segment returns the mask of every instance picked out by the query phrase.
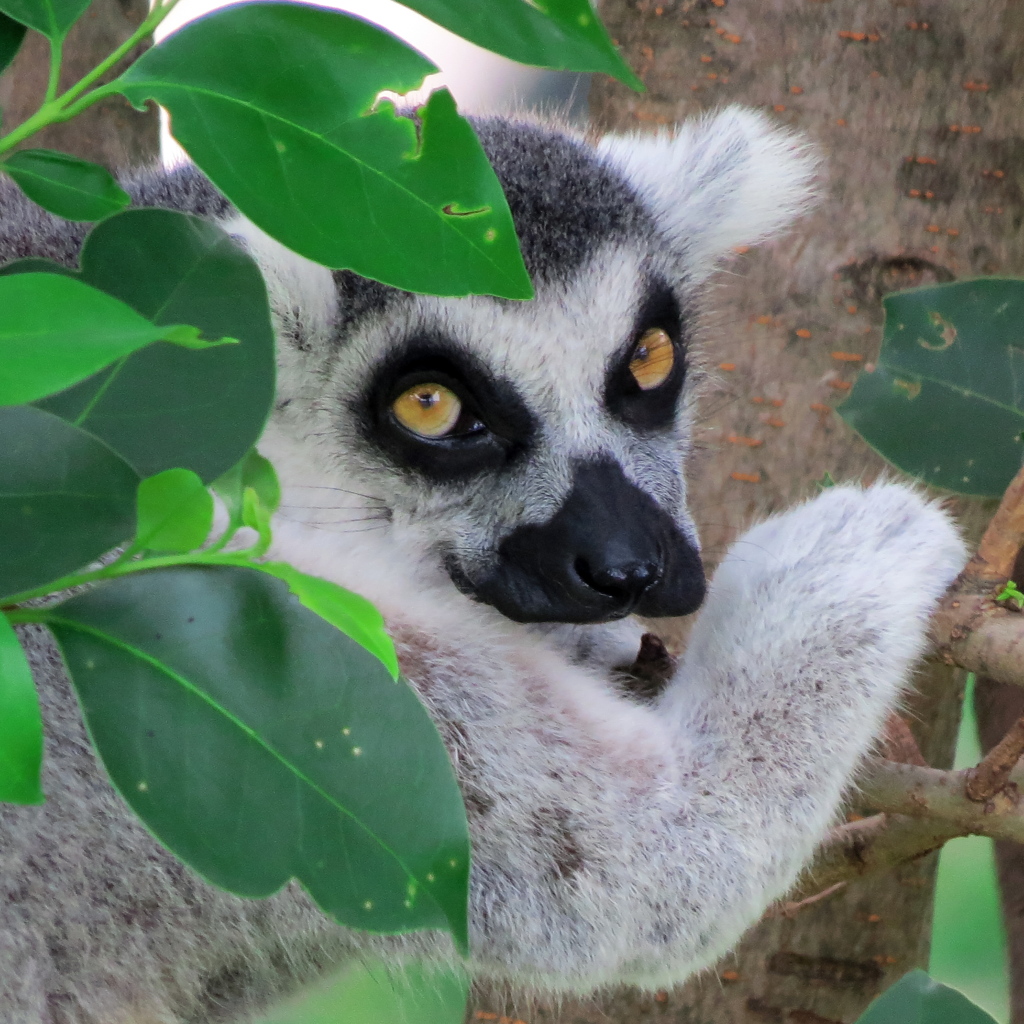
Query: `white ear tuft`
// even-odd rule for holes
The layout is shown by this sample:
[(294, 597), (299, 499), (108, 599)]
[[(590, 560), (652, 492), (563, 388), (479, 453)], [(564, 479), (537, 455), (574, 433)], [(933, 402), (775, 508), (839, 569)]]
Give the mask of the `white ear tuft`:
[(597, 145), (598, 153), (628, 178), (654, 214), (656, 223), (679, 252), (691, 280), (706, 277), (714, 268), (715, 260), (736, 245), (757, 243), (784, 228), (811, 204), (816, 194), (812, 184), (819, 161), (805, 137), (773, 124), (761, 113), (733, 105), (717, 114), (681, 125), (674, 133), (663, 132), (653, 135), (607, 136)]

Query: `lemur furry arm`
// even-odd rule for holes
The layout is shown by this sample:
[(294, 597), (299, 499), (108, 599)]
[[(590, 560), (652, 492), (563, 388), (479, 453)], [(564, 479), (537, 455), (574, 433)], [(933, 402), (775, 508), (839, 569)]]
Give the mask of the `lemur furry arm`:
[(736, 543), (719, 569), (677, 675), (654, 707), (631, 706), (585, 670), (569, 666), (558, 655), (501, 643), (495, 636), (468, 641), (479, 661), (479, 679), (458, 694), (447, 692), (444, 655), (422, 661), (411, 645), (399, 644), (410, 676), (434, 709), (455, 758), (471, 817), (475, 854), (471, 914), (474, 967), (544, 988), (587, 990), (618, 981), (657, 987), (679, 982), (725, 953), (771, 901), (789, 889), (837, 814), (846, 785), (899, 696), (915, 659), (921, 654), (928, 613), (964, 562), (964, 547), (946, 515), (906, 487), (884, 484), (864, 491), (844, 486), (754, 528)]

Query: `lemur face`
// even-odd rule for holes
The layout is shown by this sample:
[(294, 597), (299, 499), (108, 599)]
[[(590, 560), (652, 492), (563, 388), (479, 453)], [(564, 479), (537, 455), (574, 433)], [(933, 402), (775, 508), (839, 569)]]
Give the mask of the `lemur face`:
[[(285, 343), (277, 424), (303, 446), (307, 478), (338, 489), (356, 519), (373, 518), (406, 560), (410, 550), (451, 585), (516, 621), (594, 623), (629, 615), (672, 616), (693, 612), (702, 601), (705, 584), (683, 473), (690, 442), (695, 294), (723, 245), (758, 237), (793, 209), (758, 210), (753, 187), (753, 231), (728, 204), (751, 186), (756, 132), (768, 130), (756, 115), (728, 112), (682, 139), (598, 150), (546, 128), (500, 121), (476, 125), (507, 196), (537, 296), (529, 302), (410, 295), (351, 275), (308, 266), (301, 275), (262, 256), (282, 339)], [(787, 154), (784, 163), (803, 196), (810, 169)]]
[(340, 351), (331, 372), (335, 429), (344, 434), (361, 480), (388, 484), (377, 492), (392, 511), (392, 530), (416, 530), (458, 588), (520, 622), (599, 622), (636, 612), (650, 616), (681, 615), (697, 609), (703, 596), (704, 580), (682, 472), (688, 441), (687, 319), (671, 287), (645, 253), (620, 246), (601, 250), (570, 281), (543, 285), (532, 303), (410, 297), (391, 305), (382, 322)]

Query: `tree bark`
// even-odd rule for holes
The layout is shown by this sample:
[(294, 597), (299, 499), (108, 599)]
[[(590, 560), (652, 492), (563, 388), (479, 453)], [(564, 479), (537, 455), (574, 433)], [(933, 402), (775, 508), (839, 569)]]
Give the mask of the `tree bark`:
[[(822, 202), (786, 242), (735, 257), (713, 300), (720, 313), (707, 326), (704, 354), (722, 384), (707, 400), (690, 487), (710, 562), (748, 521), (816, 493), (814, 483), (827, 471), (838, 480), (872, 480), (885, 466), (831, 411), (848, 391), (858, 367), (876, 358), (881, 336), (881, 297), (889, 291), (964, 276), (1024, 271), (1024, 145), (1018, 112), (1024, 108), (1024, 5), (998, 0), (980, 9), (965, 0), (870, 0), (854, 5), (825, 0), (603, 0), (601, 15), (648, 88), (639, 96), (604, 78), (591, 85), (591, 110), (597, 128), (619, 132), (650, 130), (734, 101), (753, 106), (810, 135), (826, 158)], [(544, 1006), (509, 993), (477, 992), (471, 1014), (486, 1021), (493, 1014), (587, 1024), (648, 1020), (688, 1024), (820, 1024), (854, 1021), (869, 1001), (910, 968), (927, 965), (936, 856), (931, 855), (898, 870), (850, 884), (788, 917), (772, 916), (753, 928), (719, 969), (669, 993), (647, 996), (626, 989), (599, 1000)], [(925, 758), (933, 767), (950, 767), (963, 693), (963, 673), (932, 662), (921, 672), (908, 715)], [(993, 504), (950, 499), (973, 542), (979, 537)]]
[[(159, 122), (157, 110), (153, 105), (143, 112), (135, 111), (124, 97), (112, 97), (90, 108), (69, 122), (49, 127), (26, 142), (26, 147), (55, 149), (97, 162), (116, 171), (154, 162), (159, 158)], [(93, 68), (131, 35), (150, 10), (147, 0), (95, 0), (71, 31), (65, 44), (60, 89), (64, 90)], [(0, 109), (4, 114), (3, 130), (7, 132), (19, 125), (38, 109), (44, 97), (49, 69), (49, 46), (45, 37), (30, 31), (12, 65), (0, 78)], [(144, 47), (140, 47), (123, 64), (138, 56)], [(107, 81), (124, 68), (117, 68), (103, 80)]]

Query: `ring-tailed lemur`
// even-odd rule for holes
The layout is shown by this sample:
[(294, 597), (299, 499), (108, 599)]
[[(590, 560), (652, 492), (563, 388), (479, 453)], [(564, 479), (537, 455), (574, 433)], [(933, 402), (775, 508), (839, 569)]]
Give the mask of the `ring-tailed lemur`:
[[(285, 513), (276, 524), (276, 555), (367, 595), (384, 612), (404, 670), (440, 726), (460, 778), (472, 830), (471, 969), (539, 990), (582, 991), (613, 983), (670, 986), (716, 960), (795, 879), (835, 816), (845, 788), (923, 649), (927, 614), (965, 559), (958, 534), (941, 511), (904, 486), (840, 487), (751, 529), (730, 551), (706, 591), (682, 470), (690, 442), (693, 391), (691, 347), (700, 292), (719, 255), (778, 231), (804, 204), (814, 166), (803, 145), (756, 114), (733, 108), (667, 136), (606, 139), (594, 148), (556, 129), (496, 119), (476, 125), (505, 188), (538, 296), (531, 302), (415, 296), (296, 258), (251, 227), (192, 169), (141, 176), (131, 184), (137, 202), (194, 211), (227, 223), (262, 264), (273, 300), (282, 357), (277, 411), (262, 445), (285, 480)], [(48, 727), (45, 807), (4, 808), (0, 825), (0, 1018), (13, 1024), (106, 1024), (230, 1021), (357, 948), (445, 961), (454, 956), (447, 936), (421, 934), (391, 939), (346, 933), (327, 922), (295, 886), (266, 902), (248, 902), (212, 889), (154, 843), (98, 771), (54, 652), (38, 641), (32, 649)], [(692, 613), (704, 599), (686, 653), (662, 694), (646, 704), (620, 692), (611, 667), (633, 659), (641, 631), (626, 616)], [(48, 255), (73, 263), (83, 230), (49, 218), (6, 187), (0, 190), (0, 256)]]

